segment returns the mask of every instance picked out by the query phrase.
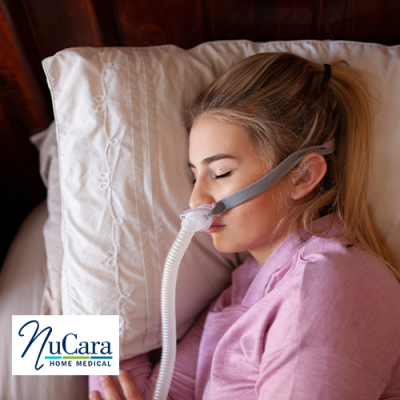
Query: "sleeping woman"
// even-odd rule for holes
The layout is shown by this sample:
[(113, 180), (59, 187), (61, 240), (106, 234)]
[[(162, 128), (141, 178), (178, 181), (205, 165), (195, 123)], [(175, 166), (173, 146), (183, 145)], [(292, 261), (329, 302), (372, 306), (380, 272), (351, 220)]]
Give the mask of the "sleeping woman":
[[(269, 172), (291, 154), (305, 148), (322, 145), (333, 150), (324, 155), (311, 151), (274, 186), (249, 200), (214, 217), (213, 225), (206, 231), (212, 236), (214, 246), (221, 252), (250, 252), (249, 258), (232, 273), (232, 285), (209, 305), (178, 345), (176, 363), (169, 395), (174, 400), (188, 399), (355, 400), (400, 399), (400, 278), (391, 252), (375, 225), (367, 203), (371, 167), (372, 119), (368, 94), (357, 74), (346, 66), (320, 65), (288, 53), (257, 54), (236, 65), (201, 93), (190, 107), (190, 137), (189, 162), (194, 175), (194, 185), (189, 207), (214, 203), (258, 180)], [(146, 354), (122, 362), (119, 380), (113, 381), (111, 377), (90, 377), (90, 399), (152, 399), (160, 364), (153, 368)]]

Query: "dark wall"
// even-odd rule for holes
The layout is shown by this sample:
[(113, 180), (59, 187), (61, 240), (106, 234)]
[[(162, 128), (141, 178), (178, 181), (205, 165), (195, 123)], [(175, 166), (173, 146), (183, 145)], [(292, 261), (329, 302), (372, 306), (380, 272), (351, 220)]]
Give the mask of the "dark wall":
[(39, 177), (37, 152), (29, 142), (29, 136), (47, 127), (52, 119), (51, 101), (41, 66), (41, 60), (67, 47), (80, 46), (148, 46), (172, 43), (187, 49), (205, 41), (231, 39), (246, 39), (258, 41), (308, 39), (323, 39), (370, 41), (390, 45), (400, 43), (400, 1), (396, 0), (162, 0), (0, 0), (0, 207), (1, 213), (0, 262), (12, 237), (22, 220), (33, 207), (45, 198), (45, 189)]

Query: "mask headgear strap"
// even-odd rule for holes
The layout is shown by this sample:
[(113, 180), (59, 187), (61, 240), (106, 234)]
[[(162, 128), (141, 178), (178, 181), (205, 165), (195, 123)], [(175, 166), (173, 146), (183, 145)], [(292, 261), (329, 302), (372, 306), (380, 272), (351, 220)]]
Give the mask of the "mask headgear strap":
[(225, 198), (217, 202), (216, 203), (214, 209), (205, 215), (210, 217), (213, 215), (222, 213), (245, 202), (271, 188), (304, 158), (308, 154), (315, 152), (321, 155), (326, 155), (335, 152), (335, 140), (333, 139), (321, 145), (305, 148), (291, 154), (286, 158), (271, 171), (267, 174), (255, 182)]

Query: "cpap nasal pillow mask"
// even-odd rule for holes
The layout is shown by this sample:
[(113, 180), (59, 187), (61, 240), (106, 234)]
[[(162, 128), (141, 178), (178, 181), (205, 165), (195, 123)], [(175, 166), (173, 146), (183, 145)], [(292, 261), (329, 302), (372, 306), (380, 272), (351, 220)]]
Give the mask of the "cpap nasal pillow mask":
[(314, 152), (323, 155), (332, 154), (335, 150), (335, 140), (333, 139), (321, 145), (305, 148), (291, 154), (286, 158), (271, 171), (257, 181), (213, 204), (201, 205), (195, 209), (190, 209), (180, 214), (182, 220), (180, 232), (172, 245), (165, 262), (162, 281), (161, 296), (162, 342), (162, 354), (159, 372), (153, 400), (166, 400), (172, 378), (176, 355), (176, 325), (175, 302), (175, 290), (179, 265), (183, 256), (195, 233), (204, 231), (211, 227), (215, 214), (220, 215), (232, 208), (237, 206), (247, 201), (269, 189), (281, 179), (307, 155)]

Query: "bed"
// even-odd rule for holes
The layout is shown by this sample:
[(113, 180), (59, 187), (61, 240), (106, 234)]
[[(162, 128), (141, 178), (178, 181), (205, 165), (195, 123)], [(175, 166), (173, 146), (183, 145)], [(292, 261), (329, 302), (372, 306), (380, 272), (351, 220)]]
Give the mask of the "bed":
[[(57, 169), (60, 155), (66, 172), (68, 155), (58, 154), (52, 106), (60, 99), (55, 97), (50, 81), (65, 78), (65, 72), (58, 77), (54, 65), (56, 58), (42, 67), (41, 61), (64, 49), (73, 47), (110, 48), (102, 54), (115, 59), (127, 55), (116, 48), (144, 47), (134, 51), (150, 64), (137, 64), (138, 73), (145, 73), (148, 66), (159, 62), (163, 67), (165, 53), (176, 52), (176, 66), (187, 62), (193, 67), (184, 79), (191, 80), (197, 71), (193, 60), (213, 59), (224, 50), (227, 55), (198, 79), (198, 88), (188, 91), (180, 101), (187, 101), (206, 83), (242, 56), (265, 49), (285, 49), (286, 44), (262, 46), (239, 40), (244, 39), (257, 42), (313, 40), (322, 41), (348, 41), (371, 42), (393, 47), (378, 47), (383, 58), (395, 60), (399, 55), (400, 31), (399, 25), (400, 5), (397, 1), (321, 1), (313, 0), (291, 1), (262, 0), (234, 1), (136, 1), (120, 0), (94, 1), (90, 0), (56, 1), (1, 0), (2, 63), (1, 120), (1, 185), (2, 224), (1, 259), (5, 261), (0, 278), (0, 353), (7, 359), (1, 371), (0, 400), (32, 398), (32, 389), (36, 394), (33, 398), (83, 399), (87, 397), (87, 385), (85, 377), (56, 377), (12, 376), (8, 336), (12, 314), (62, 313), (61, 285), (55, 287), (53, 282), (61, 279), (57, 270), (52, 277), (48, 266), (49, 262), (60, 263), (64, 239), (54, 237), (52, 229), (60, 229), (61, 212), (51, 200), (58, 194), (55, 185), (59, 173)], [(380, 135), (374, 146), (383, 161), (375, 166), (375, 176), (395, 175), (399, 163), (385, 161), (389, 147), (398, 148), (400, 137), (395, 135), (396, 119), (387, 122), (392, 129), (388, 135)], [(374, 201), (377, 208), (395, 208), (399, 200), (399, 186), (390, 185), (390, 181), (382, 179), (381, 185), (376, 192), (384, 192), (389, 201), (384, 202), (377, 193)], [(217, 284), (213, 285), (214, 295), (226, 284), (227, 273), (239, 262), (237, 255), (223, 260)], [(393, 243), (399, 238), (398, 213), (389, 224), (386, 214), (381, 227)], [(102, 313), (103, 299), (89, 308), (81, 309), (82, 299), (76, 297), (68, 313)], [(175, 204), (171, 204), (162, 221), (171, 236), (176, 232)], [(150, 137), (147, 149), (150, 153), (156, 150), (164, 154), (170, 150), (170, 140), (163, 142)], [(86, 48), (84, 55), (79, 55), (80, 50), (62, 53), (62, 57), (82, 57), (85, 61), (99, 54)], [(193, 321), (187, 306), (182, 309), (181, 335)], [(146, 232), (146, 238), (160, 238), (163, 234), (161, 224)], [(168, 243), (157, 240), (159, 264), (164, 259)], [(366, 45), (359, 59), (374, 58), (374, 45)], [(319, 46), (327, 50), (332, 42), (309, 42), (308, 53)], [(197, 259), (209, 243), (200, 241), (192, 258)], [(382, 67), (383, 79), (396, 69), (391, 63)], [(99, 77), (110, 60), (96, 60)], [(63, 85), (72, 87), (81, 75), (70, 75)], [(223, 40), (217, 44), (186, 51), (204, 42)], [(199, 311), (207, 302), (207, 298), (198, 293)], [(156, 331), (152, 342), (145, 345), (156, 349), (159, 338)], [(115, 260), (112, 247), (106, 261), (113, 267)], [(101, 113), (103, 98), (92, 101)], [(58, 67), (72, 72), (75, 63)], [(57, 111), (60, 139), (63, 126)], [(152, 212), (144, 203), (141, 215)], [(165, 176), (164, 181), (173, 186), (175, 181)], [(393, 103), (398, 99), (396, 91), (389, 100)], [(147, 262), (152, 263), (151, 250), (148, 250)], [(132, 346), (126, 349), (126, 356), (132, 355)], [(115, 82), (115, 88), (123, 87), (124, 82)], [(53, 226), (48, 222), (49, 212), (53, 217)], [(52, 246), (52, 255), (46, 252), (46, 246)], [(143, 159), (142, 171), (150, 163)], [(182, 193), (182, 199), (188, 197), (186, 188)], [(124, 304), (120, 302), (119, 313), (124, 311)], [(76, 117), (81, 110), (69, 111)], [(166, 124), (179, 124), (175, 121), (165, 120)], [(47, 239), (43, 237), (43, 228), (48, 232)], [(180, 87), (183, 91), (186, 86), (183, 79)], [(177, 48), (162, 46), (173, 43)], [(184, 144), (177, 152), (184, 153)], [(186, 173), (185, 178), (189, 183), (191, 177)], [(186, 208), (183, 200), (178, 207)], [(165, 66), (171, 72), (175, 66)], [(68, 148), (69, 142), (64, 142), (63, 148)], [(128, 343), (133, 343), (134, 338), (127, 338)], [(179, 185), (170, 192), (181, 190)], [(216, 256), (210, 253), (209, 258), (215, 260)], [(31, 137), (44, 131), (32, 141)], [(156, 321), (159, 315), (155, 314), (151, 316)], [(163, 85), (165, 91), (173, 90)], [(160, 165), (167, 165), (161, 158)], [(129, 324), (122, 329), (129, 331)], [(373, 72), (379, 69), (378, 63)], [(105, 80), (108, 72), (104, 70)]]

